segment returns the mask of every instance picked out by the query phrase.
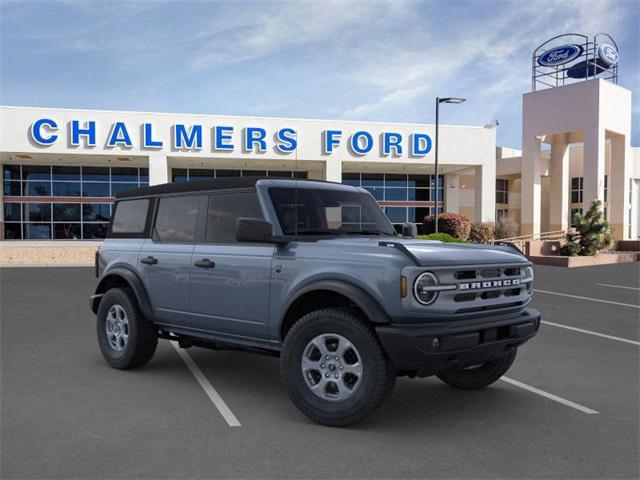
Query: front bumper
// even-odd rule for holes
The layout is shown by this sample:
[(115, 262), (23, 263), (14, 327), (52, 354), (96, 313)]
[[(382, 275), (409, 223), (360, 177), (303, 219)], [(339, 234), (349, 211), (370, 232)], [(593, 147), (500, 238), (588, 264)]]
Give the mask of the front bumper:
[(524, 343), (537, 333), (540, 323), (540, 312), (530, 307), (518, 313), (486, 318), (427, 324), (389, 324), (376, 327), (376, 332), (383, 347), (399, 373), (414, 373), (420, 377), (432, 375), (451, 369), (483, 363), (499, 356)]

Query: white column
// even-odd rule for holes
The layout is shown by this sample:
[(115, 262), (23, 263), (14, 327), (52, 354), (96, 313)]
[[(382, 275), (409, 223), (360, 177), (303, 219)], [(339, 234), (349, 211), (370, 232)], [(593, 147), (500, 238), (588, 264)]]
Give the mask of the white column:
[(496, 180), (495, 159), (482, 165), (475, 167), (475, 189), (474, 193), (475, 197), (475, 222), (482, 222), (495, 221), (495, 194)]
[(157, 153), (155, 154), (150, 154), (148, 158), (149, 165), (149, 185), (156, 185), (170, 182), (168, 162), (166, 155), (161, 153)]
[(615, 135), (612, 139), (611, 148), (610, 171), (608, 181), (608, 193), (609, 215), (610, 230), (616, 240), (623, 240), (629, 238), (630, 183), (632, 160), (632, 154), (629, 141), (629, 136), (625, 135)]
[(342, 164), (341, 160), (335, 159), (328, 159), (325, 161), (324, 172), (324, 180), (333, 182), (342, 183)]
[(445, 211), (453, 213), (459, 213), (459, 175), (455, 173), (445, 174)]
[(585, 130), (584, 135), (583, 172), (583, 212), (586, 212), (590, 207), (593, 200), (598, 198), (602, 203), (604, 199), (605, 150), (605, 130), (597, 126)]
[(527, 136), (525, 135), (523, 139), (523, 153), (521, 165), (522, 190), (521, 195), (521, 235), (540, 234), (541, 208), (541, 181), (542, 165), (540, 152), (541, 142), (537, 136), (533, 135)]
[(569, 150), (566, 134), (560, 134), (555, 136), (551, 149), (550, 172), (550, 194), (549, 231), (565, 230), (568, 228), (569, 186)]

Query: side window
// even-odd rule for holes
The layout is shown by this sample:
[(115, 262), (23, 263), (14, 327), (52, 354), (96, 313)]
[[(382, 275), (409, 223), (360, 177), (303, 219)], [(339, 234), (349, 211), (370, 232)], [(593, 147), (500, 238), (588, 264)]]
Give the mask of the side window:
[(129, 200), (117, 201), (111, 231), (117, 234), (139, 234), (143, 233), (145, 229), (147, 216), (149, 205), (149, 199), (139, 199), (135, 200)]
[(155, 225), (155, 233), (156, 237), (160, 242), (167, 243), (193, 243), (195, 239), (196, 225), (200, 200), (201, 196), (185, 196), (181, 197), (171, 197), (161, 198), (159, 202)]
[(238, 217), (255, 218), (263, 218), (256, 192), (250, 192), (227, 193), (213, 194), (209, 196), (209, 202), (207, 219), (206, 238), (207, 243), (236, 243), (235, 233), (236, 221)]

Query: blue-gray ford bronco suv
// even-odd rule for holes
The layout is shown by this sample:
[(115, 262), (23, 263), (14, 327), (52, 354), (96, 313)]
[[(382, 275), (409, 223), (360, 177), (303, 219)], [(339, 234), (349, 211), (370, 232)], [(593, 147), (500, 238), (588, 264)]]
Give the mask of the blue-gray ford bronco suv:
[(383, 403), (392, 390), (397, 376), (422, 377), (434, 375), (454, 388), (479, 389), (496, 381), (512, 366), (518, 347), (538, 333), (540, 312), (528, 307), (533, 289), (533, 270), (529, 261), (515, 247), (440, 243), (399, 236), (372, 196), (365, 189), (327, 182), (277, 179), (225, 178), (213, 180), (159, 185), (119, 193), (107, 238), (96, 254), (96, 273), (100, 279), (89, 306), (97, 316), (97, 333), (100, 350), (108, 363), (117, 370), (138, 367), (152, 359), (159, 338), (178, 342), (181, 347), (199, 346), (214, 349), (236, 349), (279, 356), (282, 381), (293, 403), (312, 420), (329, 426), (346, 426), (362, 421)]

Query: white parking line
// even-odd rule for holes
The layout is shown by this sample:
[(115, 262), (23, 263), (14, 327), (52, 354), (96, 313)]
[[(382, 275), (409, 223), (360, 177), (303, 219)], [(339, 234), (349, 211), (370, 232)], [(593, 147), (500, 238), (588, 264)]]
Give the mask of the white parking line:
[(608, 339), (640, 346), (640, 342), (620, 337), (613, 336), (600, 333), (592, 331), (569, 326), (543, 320), (540, 323), (579, 332), (596, 336)]
[(610, 304), (638, 309), (640, 309), (640, 305), (630, 304), (601, 299), (574, 295), (567, 294), (556, 292), (535, 289), (534, 292), (560, 296), (577, 299), (595, 302)]
[(176, 342), (170, 341), (171, 344), (185, 363), (198, 382), (220, 413), (230, 427), (239, 427), (241, 424), (215, 389), (185, 350), (179, 347)]
[(564, 405), (587, 414), (599, 414), (599, 412), (589, 408), (563, 398), (531, 386), (510, 378), (502, 376), (501, 380), (518, 387), (539, 395)]
[(631, 290), (640, 291), (640, 288), (636, 287), (623, 286), (619, 285), (610, 284), (600, 283), (599, 283), (595, 285), (598, 286), (602, 286), (614, 288), (625, 289)]

